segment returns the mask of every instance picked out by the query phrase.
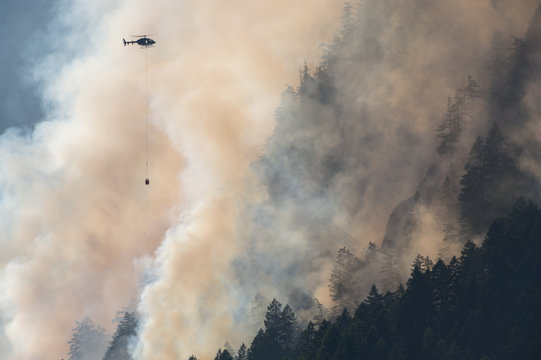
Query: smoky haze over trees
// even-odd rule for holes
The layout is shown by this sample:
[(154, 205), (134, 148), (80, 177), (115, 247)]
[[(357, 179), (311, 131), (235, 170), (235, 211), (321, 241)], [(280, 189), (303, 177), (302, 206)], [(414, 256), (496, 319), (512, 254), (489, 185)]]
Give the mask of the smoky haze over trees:
[[(521, 198), (517, 201), (508, 215), (493, 222), (480, 247), (467, 240), (458, 257), (452, 257), (448, 264), (439, 258), (435, 264), (427, 257), (419, 255), (412, 264), (411, 272), (405, 288), (401, 286), (393, 291), (382, 292), (373, 284), (368, 294), (350, 315), (346, 308), (332, 321), (325, 320), (317, 324), (309, 322), (307, 326), (278, 341), (276, 337), (266, 337), (269, 327), (268, 318), (274, 318), (276, 299), (268, 306), (264, 329), (259, 331), (248, 350), (248, 359), (296, 359), (300, 360), (355, 359), (508, 359), (512, 358), (535, 359), (541, 357), (541, 345), (538, 340), (541, 333), (539, 322), (541, 311), (538, 298), (541, 294), (541, 286), (538, 280), (541, 275), (541, 213), (539, 208)], [(222, 359), (217, 355), (215, 360)]]
[[(426, 40), (439, 52), (459, 50), (443, 41), (445, 37), (436, 26), (452, 26), (440, 12), (446, 6), (438, 1), (431, 7), (414, 7), (416, 0), (394, 3), (367, 1), (358, 7), (345, 6), (343, 30), (327, 48), (320, 65), (313, 70), (301, 65), (299, 88), (287, 87), (276, 113), (276, 128), (266, 144), (264, 152), (253, 168), (267, 191), (268, 199), (252, 206), (245, 216), (251, 221), (247, 254), (235, 262), (242, 283), (249, 284), (271, 272), (274, 278), (264, 286), (252, 285), (268, 298), (279, 292), (297, 310), (308, 311), (314, 306), (313, 296), (325, 296), (320, 281), (320, 268), (313, 266), (338, 256), (329, 287), (335, 315), (344, 305), (353, 308), (369, 291), (374, 281), (385, 290), (391, 290), (406, 280), (409, 267), (416, 254), (426, 252), (434, 259), (440, 257), (448, 261), (470, 237), (479, 240), (495, 218), (505, 215), (520, 195), (536, 200), (539, 196), (537, 161), (533, 155), (538, 142), (528, 130), (538, 113), (525, 105), (525, 95), (537, 75), (538, 14), (534, 15), (523, 39), (491, 31), (492, 44), (482, 53), (465, 37), (459, 37), (476, 61), (475, 66), (465, 67), (473, 73), (462, 73), (446, 85), (456, 84), (457, 88), (447, 96), (434, 99), (437, 86), (429, 81), (431, 68), (417, 69), (426, 59), (419, 56), (412, 65), (410, 45)], [(420, 89), (398, 76), (405, 69), (424, 72), (427, 82)], [(465, 60), (464, 53), (448, 53), (449, 58), (439, 66), (458, 72), (456, 65)], [(373, 240), (380, 246), (369, 257), (368, 244)], [(439, 37), (426, 39), (423, 35), (436, 32)], [(385, 21), (395, 15), (399, 25)], [(290, 280), (293, 273), (305, 282)], [(346, 261), (354, 252), (360, 257)], [(282, 259), (279, 267), (274, 266), (276, 258)], [(415, 26), (408, 22), (419, 19)]]
[[(464, 74), (462, 83), (449, 99), (441, 98), (441, 121), (433, 127), (435, 143), (431, 157), (425, 157), (425, 170), (418, 169), (419, 183), (411, 191), (411, 196), (397, 205), (389, 218), (381, 246), (377, 249), (372, 242), (357, 258), (347, 247), (340, 248), (330, 274), (329, 289), (333, 306), (327, 314), (334, 322), (309, 323), (305, 329), (289, 339), (296, 345), (282, 346), (278, 358), (318, 359), (499, 358), (520, 353), (535, 359), (540, 350), (532, 334), (524, 338), (524, 348), (517, 350), (523, 340), (518, 340), (530, 325), (517, 325), (524, 314), (495, 312), (508, 280), (497, 278), (485, 261), (500, 223), (494, 223), (486, 239), (485, 234), (495, 220), (508, 214), (520, 196), (539, 202), (538, 160), (533, 158), (539, 148), (538, 134), (527, 132), (539, 121), (538, 112), (528, 103), (527, 94), (540, 74), (541, 24), (541, 7), (538, 7), (523, 38), (493, 34), (491, 48), (479, 60), (482, 64), (476, 76)], [(272, 238), (283, 236), (284, 229), (303, 234), (308, 243), (301, 242), (302, 254), (313, 261), (329, 255), (329, 244), (349, 245), (356, 240), (345, 231), (368, 202), (375, 214), (381, 204), (388, 204), (389, 189), (398, 194), (400, 172), (415, 154), (401, 149), (411, 149), (411, 144), (422, 140), (405, 108), (402, 114), (373, 108), (363, 96), (362, 85), (370, 75), (364, 69), (377, 69), (389, 50), (380, 46), (377, 31), (365, 31), (367, 14), (393, 13), (395, 4), (366, 1), (357, 15), (348, 3), (344, 13), (344, 29), (325, 54), (322, 63), (312, 72), (304, 65), (300, 71), (300, 86), (296, 89), (287, 87), (276, 115), (276, 129), (254, 169), (266, 187), (269, 198), (253, 210), (256, 227), (251, 245), (259, 263), (250, 265), (249, 260), (241, 259), (238, 264), (248, 265), (250, 275), (261, 269), (261, 258), (281, 257), (286, 255), (272, 243)], [(299, 303), (301, 288), (283, 278), (283, 283), (277, 285), (296, 310), (305, 311), (314, 305), (307, 294)], [(401, 135), (388, 144), (381, 130), (390, 112), (404, 121), (395, 129)], [(515, 205), (510, 222), (516, 225), (538, 209), (522, 200)], [(267, 352), (258, 352), (275, 340), (262, 341), (267, 330), (261, 329), (253, 341), (250, 359), (266, 359)], [(287, 265), (283, 271), (311, 275), (310, 261)], [(500, 239), (513, 247), (512, 230), (507, 229)], [(529, 245), (538, 252), (537, 235), (527, 234)], [(514, 273), (523, 293), (529, 285), (519, 279), (530, 275)], [(526, 310), (531, 318), (539, 319), (536, 308), (532, 303)], [(384, 145), (397, 150), (389, 159), (385, 157)], [(422, 252), (427, 244), (432, 257), (413, 254)], [(280, 229), (278, 234), (265, 234), (267, 228)], [(404, 269), (413, 263), (413, 269), (408, 279)], [(492, 316), (497, 317), (498, 328), (491, 328)], [(528, 233), (536, 220), (521, 230)], [(491, 347), (497, 337), (501, 347)], [(537, 269), (538, 261), (532, 260), (531, 266)], [(371, 173), (375, 168), (385, 176)], [(401, 281), (407, 288), (397, 288)], [(500, 289), (497, 296), (493, 285)], [(263, 244), (257, 238), (268, 239)]]

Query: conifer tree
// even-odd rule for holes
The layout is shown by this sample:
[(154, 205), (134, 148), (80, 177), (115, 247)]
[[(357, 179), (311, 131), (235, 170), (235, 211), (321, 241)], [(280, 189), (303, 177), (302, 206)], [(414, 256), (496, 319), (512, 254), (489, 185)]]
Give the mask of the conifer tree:
[(381, 266), (381, 273), (383, 277), (382, 282), (383, 286), (383, 290), (389, 291), (393, 290), (400, 284), (400, 280), (398, 272), (398, 263), (397, 265), (398, 257), (398, 249), (388, 248), (383, 252), (383, 258)]
[(233, 348), (227, 340), (224, 344), (224, 350), (227, 350), (232, 357), (235, 358), (235, 352)]
[(108, 337), (102, 327), (93, 323), (87, 316), (82, 322), (76, 322), (77, 326), (73, 330), (72, 338), (68, 343), (70, 346), (70, 350), (68, 354), (70, 360), (90, 360), (97, 359), (101, 360), (107, 348)]
[(134, 312), (130, 313), (126, 312), (123, 318), (119, 324), (111, 342), (104, 356), (103, 360), (130, 360), (131, 357), (128, 351), (128, 343), (130, 338), (136, 335), (137, 319)]
[(243, 343), (242, 343), (237, 352), (237, 357), (236, 355), (235, 360), (247, 360), (248, 358), (248, 350), (245, 344)]
[(508, 46), (500, 33), (495, 32), (491, 40), (490, 58), (487, 65), (490, 75), (489, 96), (489, 102), (492, 106), (493, 110), (496, 110), (502, 102), (503, 98), (503, 94), (505, 87), (505, 78), (507, 62), (507, 50)]
[(282, 320), (281, 322), (282, 310), (281, 311), (282, 304), (275, 299), (274, 298), (268, 306), (264, 321), (265, 329), (265, 335), (270, 338), (278, 340), (280, 337), (281, 328)]
[(296, 319), (295, 315), (290, 306), (287, 303), (280, 316), (280, 329), (278, 341), (282, 347), (289, 348), (292, 344), (293, 337), (296, 326)]
[(234, 360), (234, 358), (231, 354), (227, 349), (221, 350), (223, 349), (219, 349), (214, 359), (215, 360)]
[(341, 333), (336, 325), (332, 325), (328, 330), (323, 338), (322, 343), (318, 351), (317, 358), (322, 360), (327, 359), (332, 359), (334, 354), (338, 348), (342, 337)]
[(485, 142), (479, 137), (473, 146), (465, 168), (466, 172), (461, 180), (462, 190), (459, 196), (461, 221), (465, 235), (472, 234), (479, 234), (487, 230), (492, 221), (508, 212), (517, 198), (528, 191), (529, 180), (518, 168), (513, 158), (511, 149), (505, 137), (498, 126), (494, 124)]
[(332, 311), (336, 317), (344, 307), (356, 308), (357, 303), (357, 299), (360, 295), (357, 290), (357, 284), (355, 276), (356, 272), (362, 267), (363, 263), (345, 247), (342, 247), (338, 252), (336, 259), (336, 261), (329, 280), (329, 288), (331, 297), (335, 304)]
[(248, 360), (256, 360), (273, 359), (269, 355), (268, 349), (269, 347), (267, 339), (266, 339), (264, 330), (260, 329), (257, 334), (254, 338), (251, 344), (250, 349), (248, 353)]
[(315, 358), (317, 353), (318, 345), (316, 341), (317, 332), (314, 323), (310, 321), (305, 329), (301, 332), (299, 336), (298, 347), (298, 360), (310, 360)]
[(383, 304), (383, 297), (379, 292), (375, 284), (374, 283), (371, 287), (370, 291), (365, 301), (368, 305), (375, 306), (379, 306)]

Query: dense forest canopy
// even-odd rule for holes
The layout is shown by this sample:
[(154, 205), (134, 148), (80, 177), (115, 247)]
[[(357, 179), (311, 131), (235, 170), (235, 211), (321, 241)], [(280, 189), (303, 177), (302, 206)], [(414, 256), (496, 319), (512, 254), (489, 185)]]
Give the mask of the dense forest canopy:
[(419, 255), (413, 263), (411, 273), (405, 287), (401, 286), (392, 291), (380, 292), (375, 284), (361, 303), (349, 312), (346, 308), (331, 321), (324, 319), (299, 328), (288, 305), (280, 312), (281, 304), (275, 299), (268, 305), (264, 329), (259, 330), (248, 349), (243, 343), (236, 356), (229, 350), (219, 350), (214, 360), (237, 359), (265, 360), (286, 359), (459, 359), (538, 359), (541, 355), (541, 327), (539, 323), (541, 308), (538, 299), (541, 294), (541, 211), (534, 205), (521, 198), (516, 202), (509, 215), (494, 221), (480, 248), (471, 241), (466, 242), (458, 258), (453, 256), (448, 264), (439, 259), (434, 263), (430, 258)]

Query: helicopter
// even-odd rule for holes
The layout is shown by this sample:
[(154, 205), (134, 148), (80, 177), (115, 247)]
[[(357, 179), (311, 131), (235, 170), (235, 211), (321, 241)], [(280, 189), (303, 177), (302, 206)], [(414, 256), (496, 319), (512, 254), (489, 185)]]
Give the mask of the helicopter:
[(123, 42), (124, 46), (131, 44), (137, 44), (141, 46), (143, 48), (152, 47), (156, 43), (153, 39), (146, 37), (150, 35), (132, 35), (132, 37), (138, 37), (139, 39), (131, 41), (126, 41), (123, 37)]

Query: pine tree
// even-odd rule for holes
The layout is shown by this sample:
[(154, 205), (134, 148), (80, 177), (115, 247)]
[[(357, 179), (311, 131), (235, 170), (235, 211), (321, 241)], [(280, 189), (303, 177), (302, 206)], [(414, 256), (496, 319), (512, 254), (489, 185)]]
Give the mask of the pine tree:
[(528, 62), (528, 45), (524, 39), (513, 36), (511, 47), (507, 60), (507, 66), (504, 83), (503, 95), (500, 99), (501, 104), (500, 107), (505, 109), (517, 105), (523, 97), (526, 90), (525, 86), (529, 76), (529, 70), (531, 70), (531, 66)]
[(441, 140), (441, 141), (437, 148), (437, 152), (441, 155), (451, 154), (455, 151), (455, 146), (458, 141), (462, 129), (462, 125), (461, 102), (457, 100), (453, 104), (449, 96), (448, 101), (448, 108), (444, 120), (437, 130), (437, 138)]
[(462, 190), (459, 196), (459, 200), (461, 209), (461, 221), (463, 226), (468, 232), (477, 233), (481, 232), (483, 225), (480, 220), (482, 209), (487, 208), (486, 189), (486, 185), (485, 175), (483, 170), (484, 162), (484, 143), (481, 137), (478, 137), (473, 145), (465, 166), (465, 173), (461, 180)]
[(362, 267), (363, 263), (345, 247), (343, 247), (338, 252), (336, 259), (336, 261), (329, 280), (329, 288), (331, 297), (335, 304), (333, 308), (334, 315), (337, 316), (344, 307), (355, 308), (357, 304), (357, 299), (360, 295), (357, 289), (356, 272)]
[(373, 307), (378, 306), (378, 307), (382, 305), (383, 303), (383, 297), (379, 292), (375, 284), (374, 283), (371, 287), (370, 291), (365, 301), (367, 304), (373, 306)]
[(227, 349), (221, 350), (223, 349), (219, 349), (214, 359), (215, 360), (234, 360), (234, 358), (231, 354)]
[(290, 306), (287, 303), (280, 316), (280, 335), (278, 341), (282, 347), (287, 348), (291, 347), (293, 342), (294, 331), (296, 327), (296, 319), (295, 315)]
[(275, 299), (274, 298), (268, 306), (264, 321), (265, 329), (265, 335), (270, 338), (277, 341), (280, 337), (281, 328), (282, 320), (281, 322), (282, 313), (281, 309), (282, 305), (280, 302)]
[(453, 155), (460, 138), (461, 133), (468, 114), (468, 107), (472, 99), (480, 97), (481, 95), (480, 87), (476, 81), (470, 76), (468, 76), (466, 84), (457, 90), (453, 102), (449, 96), (448, 99), (448, 108), (443, 121), (437, 130), (437, 138), (441, 140), (437, 148), (438, 153), (441, 155)]
[(235, 352), (233, 348), (229, 343), (227, 340), (224, 344), (224, 350), (227, 350), (232, 357), (235, 358)]
[(415, 259), (412, 265), (412, 270), (416, 269), (424, 273), (428, 272), (432, 269), (433, 263), (429, 257), (427, 255), (426, 257), (419, 254), (418, 254)]
[(502, 216), (510, 210), (516, 198), (528, 191), (529, 180), (518, 168), (512, 156), (512, 152), (506, 139), (498, 126), (494, 125), (490, 131), (485, 143), (480, 137), (475, 142), (465, 167), (466, 172), (461, 181), (462, 190), (459, 196), (461, 219), (464, 234), (479, 234), (487, 230), (491, 222), (498, 217)]
[(341, 330), (345, 330), (349, 325), (352, 318), (347, 309), (345, 308), (344, 308), (341, 314), (341, 315), (336, 318), (335, 323), (338, 327)]
[(432, 296), (432, 304), (437, 312), (441, 311), (448, 308), (448, 297), (449, 291), (450, 273), (448, 268), (442, 260), (438, 258), (438, 260), (432, 269), (431, 275), (431, 279), (432, 285), (434, 289)]
[(329, 329), (325, 335), (323, 339), (317, 355), (317, 359), (321, 360), (332, 359), (334, 354), (338, 348), (342, 337), (341, 333), (336, 325), (332, 325)]
[(501, 111), (500, 106), (503, 101), (505, 85), (505, 79), (507, 63), (507, 52), (506, 48), (508, 47), (500, 33), (495, 32), (491, 40), (490, 58), (487, 66), (490, 74), (489, 97), (489, 101), (492, 106), (493, 111), (496, 110)]
[(422, 348), (421, 344), (422, 336), (426, 326), (429, 326), (434, 314), (434, 308), (432, 301), (433, 288), (430, 279), (431, 263), (429, 258), (418, 255), (413, 264), (413, 269), (407, 283), (407, 289), (400, 301), (399, 312), (397, 322), (398, 333), (404, 340), (404, 349), (408, 355), (413, 358), (422, 358), (421, 350)]
[(237, 356), (236, 356), (235, 360), (247, 360), (248, 358), (248, 351), (246, 345), (243, 343), (242, 343), (237, 352)]
[(310, 360), (315, 358), (317, 353), (318, 345), (316, 342), (316, 338), (317, 332), (314, 323), (309, 322), (306, 328), (301, 332), (299, 336), (298, 347), (298, 360)]
[(70, 346), (70, 350), (68, 354), (70, 360), (90, 360), (97, 359), (101, 360), (107, 348), (108, 337), (104, 330), (101, 326), (93, 324), (93, 322), (86, 316), (82, 322), (76, 322), (77, 326), (73, 330), (72, 338), (68, 343)]
[(273, 358), (269, 354), (268, 350), (269, 344), (263, 329), (260, 329), (257, 334), (254, 338), (251, 344), (250, 349), (248, 352), (248, 360), (263, 360), (267, 359), (271, 360)]
[(400, 284), (400, 280), (398, 272), (398, 263), (397, 265), (398, 258), (397, 249), (388, 248), (382, 253), (384, 254), (382, 263), (381, 268), (381, 273), (383, 277), (382, 282), (384, 291), (390, 291), (396, 288)]
[(130, 360), (131, 357), (128, 351), (128, 343), (130, 338), (136, 335), (137, 319), (134, 312), (132, 313), (126, 312), (123, 318), (119, 324), (111, 342), (105, 354), (103, 360)]
[(294, 332), (297, 326), (295, 314), (287, 303), (283, 310), (280, 302), (273, 298), (267, 309), (264, 322), (265, 330), (261, 330), (253, 341), (249, 353), (249, 359), (257, 359), (259, 360), (280, 358), (287, 355), (294, 345)]
[(328, 310), (321, 304), (317, 298), (314, 298), (315, 306), (316, 313), (313, 318), (313, 322), (317, 325), (322, 324), (320, 323), (328, 317)]

